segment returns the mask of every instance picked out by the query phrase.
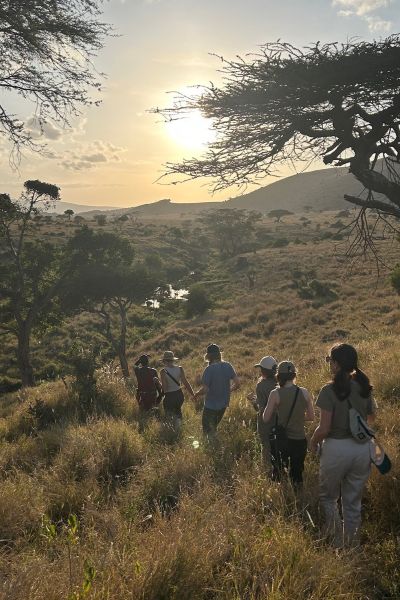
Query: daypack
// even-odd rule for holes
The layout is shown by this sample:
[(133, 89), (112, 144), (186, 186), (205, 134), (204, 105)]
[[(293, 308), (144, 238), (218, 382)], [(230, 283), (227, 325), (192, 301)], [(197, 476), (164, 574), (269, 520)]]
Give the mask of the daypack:
[(351, 433), (354, 439), (359, 443), (365, 443), (369, 441), (373, 438), (375, 438), (375, 434), (374, 432), (360, 414), (352, 405), (347, 397), (347, 401), (349, 409), (349, 424)]
[(149, 409), (159, 403), (161, 399), (154, 381), (155, 373), (154, 369), (147, 367), (141, 367), (136, 370), (138, 384), (137, 391), (137, 398), (139, 405), (145, 409)]

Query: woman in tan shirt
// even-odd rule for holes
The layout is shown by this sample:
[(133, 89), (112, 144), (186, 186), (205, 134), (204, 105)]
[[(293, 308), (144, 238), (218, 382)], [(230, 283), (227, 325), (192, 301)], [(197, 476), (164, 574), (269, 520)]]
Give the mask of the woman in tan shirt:
[(314, 417), (313, 399), (307, 389), (295, 386), (296, 369), (293, 363), (289, 361), (281, 361), (277, 369), (277, 378), (279, 387), (272, 391), (269, 396), (267, 405), (263, 414), (264, 423), (275, 420), (276, 424), (285, 427), (287, 438), (283, 445), (277, 440), (271, 440), (271, 450), (273, 470), (272, 478), (279, 481), (283, 471), (288, 470), (290, 478), (295, 487), (301, 487), (303, 480), (304, 463), (307, 451), (307, 442), (305, 432), (305, 421), (312, 421)]
[[(350, 427), (349, 409), (354, 408), (366, 422), (373, 422), (376, 406), (371, 394), (372, 387), (367, 376), (358, 367), (358, 357), (355, 348), (349, 344), (341, 343), (332, 347), (327, 358), (332, 376), (332, 381), (321, 389), (316, 405), (320, 408), (320, 423), (313, 435), (310, 445), (314, 451), (321, 447), (320, 468), (320, 503), (325, 517), (325, 532), (332, 537), (335, 547), (357, 544), (361, 518), (361, 502), (362, 494), (370, 472), (370, 446), (367, 438), (363, 444), (353, 437)], [(343, 523), (338, 510), (338, 501), (341, 496)]]

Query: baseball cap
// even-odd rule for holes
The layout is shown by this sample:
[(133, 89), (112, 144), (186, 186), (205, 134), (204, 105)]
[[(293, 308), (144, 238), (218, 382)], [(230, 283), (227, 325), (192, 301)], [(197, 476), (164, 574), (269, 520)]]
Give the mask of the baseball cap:
[(278, 364), (278, 373), (285, 374), (296, 374), (296, 370), (295, 366), (292, 362), (288, 361), (283, 361)]
[(271, 356), (264, 356), (259, 362), (259, 363), (253, 366), (257, 367), (261, 367), (265, 369), (271, 370), (275, 368), (278, 364), (275, 358)]
[(220, 347), (216, 344), (213, 343), (208, 345), (206, 350), (207, 354), (213, 354), (220, 353), (221, 351)]

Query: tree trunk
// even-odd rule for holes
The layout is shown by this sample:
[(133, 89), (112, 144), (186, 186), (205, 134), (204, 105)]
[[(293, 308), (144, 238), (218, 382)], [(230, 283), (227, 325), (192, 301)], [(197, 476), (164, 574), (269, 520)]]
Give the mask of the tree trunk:
[(34, 385), (33, 369), (30, 360), (30, 328), (24, 323), (21, 327), (18, 334), (17, 359), (21, 377), (22, 387), (30, 387)]
[(121, 320), (120, 335), (118, 353), (121, 368), (122, 372), (124, 378), (129, 378), (130, 375), (128, 363), (126, 355), (126, 343), (127, 321), (127, 307), (123, 303), (119, 303), (120, 317)]
[(122, 373), (124, 378), (129, 378), (130, 374), (129, 369), (127, 358), (125, 352), (124, 352), (120, 350), (118, 353), (118, 355), (120, 363)]

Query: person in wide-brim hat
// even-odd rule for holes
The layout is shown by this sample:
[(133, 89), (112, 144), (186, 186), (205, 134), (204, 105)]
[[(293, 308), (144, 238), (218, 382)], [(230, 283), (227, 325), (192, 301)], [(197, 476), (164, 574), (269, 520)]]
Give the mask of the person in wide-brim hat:
[(164, 410), (165, 414), (173, 429), (179, 430), (182, 420), (182, 406), (184, 401), (184, 397), (181, 385), (182, 383), (191, 396), (195, 395), (192, 387), (186, 377), (183, 367), (174, 363), (179, 360), (175, 355), (173, 351), (168, 350), (163, 353), (162, 361), (164, 365), (160, 372), (162, 385), (165, 394), (163, 402)]
[(174, 352), (172, 351), (165, 351), (162, 358), (161, 359), (162, 362), (174, 362), (180, 360), (178, 357), (174, 356)]

